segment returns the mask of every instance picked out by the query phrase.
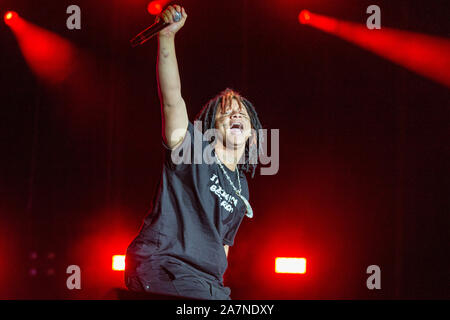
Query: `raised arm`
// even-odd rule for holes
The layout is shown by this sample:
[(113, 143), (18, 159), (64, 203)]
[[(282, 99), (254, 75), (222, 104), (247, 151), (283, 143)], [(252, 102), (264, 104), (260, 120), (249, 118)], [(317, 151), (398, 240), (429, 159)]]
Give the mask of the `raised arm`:
[[(185, 102), (181, 94), (181, 87), (180, 78), (175, 50), (175, 35), (183, 26), (186, 20), (187, 15), (184, 9), (178, 5), (170, 6), (162, 12), (161, 17), (165, 22), (169, 22), (172, 24), (158, 33), (158, 50), (157, 73), (159, 97), (161, 102), (162, 124), (162, 135), (167, 146), (172, 149), (178, 146), (182, 141), (186, 133), (188, 125), (188, 116)], [(174, 22), (173, 17), (175, 14), (175, 10), (182, 13), (182, 19), (178, 22)], [(160, 17), (155, 20), (159, 21)]]

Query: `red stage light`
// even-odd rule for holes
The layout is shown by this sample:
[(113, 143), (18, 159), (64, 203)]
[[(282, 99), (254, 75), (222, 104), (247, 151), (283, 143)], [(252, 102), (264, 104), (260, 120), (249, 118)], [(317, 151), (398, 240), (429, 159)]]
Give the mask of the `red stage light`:
[(298, 18), (300, 23), (302, 24), (306, 24), (310, 21), (311, 17), (310, 12), (307, 10), (302, 10), (300, 13)]
[(151, 14), (153, 15), (157, 15), (161, 13), (162, 9), (162, 5), (160, 1), (151, 1), (148, 5), (147, 7), (147, 11)]
[(4, 16), (4, 20), (7, 25), (10, 25), (18, 16), (18, 14), (16, 12), (12, 11), (7, 11)]
[(353, 23), (309, 12), (305, 13), (302, 11), (299, 16), (300, 22), (304, 21), (308, 25), (337, 36), (383, 57), (408, 69), (449, 87), (450, 87), (450, 41), (446, 38), (432, 36), (415, 32), (398, 30), (382, 26), (382, 30), (369, 30), (365, 24)]
[(76, 51), (73, 45), (67, 40), (54, 33), (44, 29), (21, 18), (16, 13), (13, 12), (5, 18), (9, 17), (7, 24), (15, 35), (23, 55), (28, 64), (35, 74), (47, 82), (53, 84), (60, 83), (66, 79), (75, 69), (75, 63), (74, 65)]
[(112, 258), (112, 270), (117, 271), (121, 271), (125, 270), (125, 255), (114, 255)]
[(275, 272), (278, 273), (303, 274), (307, 273), (306, 272), (306, 259), (304, 258), (291, 258), (279, 257), (275, 259)]

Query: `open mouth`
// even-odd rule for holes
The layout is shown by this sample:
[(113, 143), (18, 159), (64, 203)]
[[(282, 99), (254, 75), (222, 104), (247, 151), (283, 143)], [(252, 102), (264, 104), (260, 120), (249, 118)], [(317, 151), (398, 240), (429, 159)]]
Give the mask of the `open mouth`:
[(230, 132), (233, 134), (241, 134), (243, 131), (244, 127), (242, 123), (238, 122), (232, 122), (230, 126)]

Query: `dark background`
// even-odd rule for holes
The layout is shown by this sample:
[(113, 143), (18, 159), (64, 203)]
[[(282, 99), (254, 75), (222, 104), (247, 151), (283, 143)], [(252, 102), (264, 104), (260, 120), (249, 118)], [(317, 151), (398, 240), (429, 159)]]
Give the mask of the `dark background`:
[[(190, 17), (175, 39), (183, 93), (191, 120), (208, 100), (227, 87), (234, 88), (254, 103), (265, 129), (280, 129), (280, 166), (277, 175), (249, 178), (254, 218), (244, 220), (229, 256), (229, 268), (224, 278), (235, 299), (392, 299), (449, 298), (449, 185), (448, 172), (449, 92), (447, 88), (333, 36), (298, 23), (297, 16), (301, 9), (364, 24), (367, 18), (366, 7), (372, 4), (380, 5), (383, 26), (443, 37), (449, 37), (449, 1), (393, 1), (269, 0), (215, 1), (181, 0)], [(1, 12), (12, 8), (27, 20), (67, 39), (83, 53), (82, 65), (66, 83), (48, 87), (30, 70), (10, 29), (1, 23), (0, 78), (0, 298), (5, 299), (102, 299), (111, 288), (123, 287), (122, 272), (111, 271), (111, 255), (124, 254), (150, 207), (162, 164), (160, 112), (156, 79), (156, 38), (134, 50), (127, 41), (154, 20), (146, 11), (147, 0), (86, 1), (0, 1)], [(278, 256), (307, 257), (307, 274), (294, 276), (274, 274), (274, 259)], [(66, 289), (66, 267), (73, 264), (81, 266), (82, 290)], [(81, 30), (68, 30), (66, 9), (71, 3), (81, 7)], [(366, 268), (374, 264), (381, 267), (381, 290), (368, 290)], [(89, 75), (90, 83), (82, 81), (83, 76)], [(30, 276), (33, 267), (38, 273)]]

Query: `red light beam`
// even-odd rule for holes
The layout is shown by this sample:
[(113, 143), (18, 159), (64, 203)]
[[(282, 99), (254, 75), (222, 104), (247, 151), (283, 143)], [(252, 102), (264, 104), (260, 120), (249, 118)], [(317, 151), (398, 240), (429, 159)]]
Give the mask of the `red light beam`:
[(23, 55), (28, 64), (35, 74), (44, 80), (52, 84), (58, 83), (62, 81), (73, 71), (76, 64), (75, 53), (75, 48), (66, 40), (54, 33), (48, 31), (26, 21), (17, 15), (17, 13), (11, 11), (6, 13), (4, 19), (15, 35), (17, 39)]
[(450, 88), (450, 40), (443, 38), (412, 32), (383, 27), (379, 29), (370, 30), (364, 25), (350, 22), (342, 21), (329, 17), (312, 13), (303, 9), (299, 16), (300, 23), (308, 25), (337, 36), (385, 58), (410, 70), (444, 85)]

